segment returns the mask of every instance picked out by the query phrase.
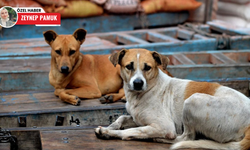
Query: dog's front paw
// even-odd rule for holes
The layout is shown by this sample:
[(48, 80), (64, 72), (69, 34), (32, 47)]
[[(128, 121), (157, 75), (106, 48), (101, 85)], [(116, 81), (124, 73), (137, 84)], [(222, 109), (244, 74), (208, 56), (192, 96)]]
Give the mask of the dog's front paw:
[(125, 96), (124, 95), (121, 99), (122, 102), (126, 103), (127, 101)]
[(73, 101), (73, 105), (78, 106), (79, 106), (81, 102), (80, 97), (79, 99), (76, 95), (74, 102)]
[(113, 103), (113, 95), (106, 95), (100, 98), (99, 97), (99, 101), (103, 104), (108, 103)]
[(97, 128), (95, 128), (95, 131), (94, 129), (96, 137), (100, 139), (106, 139), (106, 140), (110, 139), (110, 136), (108, 134), (108, 129), (105, 128), (100, 126)]

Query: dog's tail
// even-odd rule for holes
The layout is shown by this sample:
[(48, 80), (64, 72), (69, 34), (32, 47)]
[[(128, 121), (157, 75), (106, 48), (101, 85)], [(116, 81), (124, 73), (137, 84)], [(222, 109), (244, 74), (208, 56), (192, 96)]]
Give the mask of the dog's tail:
[(194, 149), (197, 148), (206, 149), (223, 150), (240, 150), (240, 142), (221, 143), (213, 142), (215, 141), (203, 140), (199, 140), (195, 141), (185, 141), (179, 142), (171, 146), (171, 148), (172, 150), (179, 149), (190, 148)]
[(245, 136), (242, 140), (238, 142), (220, 143), (212, 141), (206, 140), (188, 141), (182, 141), (177, 143), (172, 146), (171, 145), (171, 149), (175, 149), (192, 148), (199, 148), (208, 149), (225, 150), (250, 150), (250, 125), (245, 132)]
[(250, 150), (250, 125), (245, 132), (245, 136), (242, 141), (240, 141), (241, 150)]

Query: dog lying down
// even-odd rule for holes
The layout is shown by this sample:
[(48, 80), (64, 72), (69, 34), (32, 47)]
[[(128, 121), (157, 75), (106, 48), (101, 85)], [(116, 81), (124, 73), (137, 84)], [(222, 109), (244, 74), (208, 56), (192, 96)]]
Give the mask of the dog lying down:
[[(120, 67), (118, 64), (115, 68), (109, 60), (109, 55), (83, 55), (80, 51), (80, 47), (85, 40), (87, 32), (83, 29), (78, 29), (71, 35), (59, 35), (55, 32), (53, 30), (49, 30), (43, 33), (45, 40), (51, 47), (51, 67), (49, 75), (49, 81), (51, 85), (55, 88), (54, 94), (59, 97), (62, 101), (75, 105), (80, 105), (80, 98), (84, 99), (99, 98), (101, 103), (105, 103), (114, 102), (121, 99), (125, 99), (122, 79), (120, 75)], [(167, 71), (164, 72), (172, 76)]]
[[(108, 102), (114, 102), (124, 97), (124, 91), (122, 87), (122, 80), (120, 76), (120, 71), (119, 66), (115, 67), (110, 62), (108, 58), (111, 55), (84, 55), (80, 52), (80, 48), (81, 44), (85, 41), (85, 37), (87, 33), (85, 29), (78, 29), (71, 35), (57, 35), (57, 33), (51, 30), (44, 32), (44, 36), (45, 40), (52, 48), (51, 53), (51, 67), (49, 75), (49, 79), (50, 83), (55, 89), (55, 95), (59, 97), (62, 101), (75, 105), (80, 105), (80, 98), (84, 99), (99, 98), (103, 103)], [(106, 95), (103, 98), (102, 95)]]
[[(250, 150), (250, 100), (243, 94), (233, 89), (221, 85), (217, 83), (199, 82), (188, 80), (173, 78), (163, 73), (157, 66), (160, 65), (166, 66), (170, 60), (167, 57), (144, 49), (132, 49), (128, 50), (124, 49), (119, 52), (114, 54), (110, 57), (110, 61), (115, 65), (120, 64), (121, 74), (123, 79), (125, 95), (127, 100), (126, 109), (130, 115), (124, 115), (119, 117), (116, 121), (106, 128), (100, 126), (95, 129), (95, 133), (98, 138), (106, 139), (115, 138), (119, 138), (123, 140), (144, 139), (152, 139), (156, 142), (169, 143), (175, 143), (170, 149), (193, 148), (220, 149), (223, 150)], [(205, 136), (208, 140), (196, 140), (196, 133), (200, 133)], [(124, 128), (126, 130), (120, 130)]]

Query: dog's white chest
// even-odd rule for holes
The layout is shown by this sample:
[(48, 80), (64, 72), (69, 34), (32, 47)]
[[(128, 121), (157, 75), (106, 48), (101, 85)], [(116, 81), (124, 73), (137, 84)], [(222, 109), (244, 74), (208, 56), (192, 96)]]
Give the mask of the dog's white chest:
[(128, 113), (132, 116), (135, 123), (139, 126), (145, 125), (140, 121), (143, 116), (141, 116), (141, 107), (139, 103), (131, 102), (132, 103), (127, 102), (126, 105), (126, 109)]
[(140, 98), (136, 98), (130, 99), (131, 100), (126, 103), (126, 108), (128, 112), (133, 118), (134, 122), (139, 126), (146, 126), (151, 124), (155, 122), (159, 122), (161, 120), (167, 120), (166, 117), (169, 113), (170, 115), (169, 109), (166, 105), (160, 102), (160, 101), (161, 100), (156, 97), (151, 95), (146, 95)]
[[(148, 103), (141, 102), (135, 101), (137, 102), (127, 102), (126, 104), (126, 108), (128, 112), (133, 118), (134, 122), (139, 126), (145, 126), (151, 123), (149, 122), (151, 121), (153, 121), (149, 118), (154, 117), (155, 113), (152, 113), (152, 111), (150, 111), (151, 106), (150, 108), (148, 105)], [(141, 98), (139, 101), (142, 100)]]

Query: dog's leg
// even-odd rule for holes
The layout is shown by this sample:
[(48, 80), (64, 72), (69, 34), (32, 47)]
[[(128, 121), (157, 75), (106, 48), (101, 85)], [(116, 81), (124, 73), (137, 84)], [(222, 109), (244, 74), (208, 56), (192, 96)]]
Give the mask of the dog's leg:
[(182, 119), (183, 121), (184, 131), (182, 135), (176, 137), (178, 138), (174, 139), (176, 140), (170, 141), (166, 139), (158, 139), (154, 140), (157, 142), (166, 143), (176, 143), (182, 141), (190, 140), (194, 140), (196, 135), (194, 127), (195, 122), (193, 118), (193, 115), (191, 114), (191, 110), (195, 110), (194, 106), (192, 105), (190, 105), (189, 101), (192, 101), (193, 97), (191, 96), (190, 98), (185, 101), (183, 108), (183, 115)]
[(108, 94), (104, 96), (99, 99), (102, 104), (105, 103), (112, 103), (117, 101), (118, 100), (123, 99), (121, 100), (125, 101), (125, 93), (123, 88), (121, 88), (118, 93), (114, 93)]
[(152, 125), (138, 127), (134, 128), (131, 128), (123, 130), (110, 130), (107, 128), (100, 127), (95, 130), (97, 137), (105, 139), (115, 138), (119, 138), (123, 140), (142, 139), (150, 139), (159, 137), (160, 138), (164, 138), (167, 136), (169, 137), (167, 138), (173, 139), (176, 137), (174, 131), (169, 131), (168, 133), (163, 129), (161, 129), (158, 125), (154, 124), (150, 124)]
[(194, 95), (188, 98), (185, 102), (183, 108), (183, 115), (182, 119), (183, 121), (184, 131), (182, 135), (178, 136), (177, 137), (175, 140), (161, 139), (154, 139), (155, 142), (166, 143), (176, 143), (181, 141), (194, 140), (196, 135), (194, 127), (196, 123), (196, 122), (193, 117), (195, 115), (191, 113), (194, 112), (198, 109), (194, 107), (196, 106), (195, 105), (193, 101), (197, 94), (194, 94)]
[(185, 125), (184, 126), (184, 133), (182, 135), (178, 136), (173, 140), (171, 140), (163, 138), (155, 138), (154, 140), (155, 142), (164, 143), (172, 143), (170, 144), (176, 143), (182, 141), (193, 140), (195, 139), (195, 135), (196, 135), (194, 130), (191, 128)]
[[(244, 104), (238, 100), (238, 97), (233, 97), (234, 95), (228, 91), (224, 93), (222, 97), (217, 97), (205, 94), (199, 93), (194, 94), (184, 101), (183, 114), (184, 132), (179, 141), (171, 146), (170, 150), (177, 149), (184, 149), (188, 148), (193, 149), (197, 148), (202, 149), (238, 150), (242, 148), (241, 142), (234, 142), (236, 141), (240, 141), (244, 135), (242, 132), (241, 127), (247, 125), (243, 123), (245, 123), (247, 119), (242, 119), (245, 116), (248, 111), (244, 111)], [(202, 133), (206, 137), (213, 140), (194, 140), (195, 138), (194, 132)], [(238, 118), (239, 115), (241, 119)]]
[(117, 120), (107, 127), (107, 129), (112, 130), (118, 130), (126, 128), (137, 127), (136, 123), (134, 122), (132, 116), (128, 115), (123, 115), (121, 116), (117, 119)]
[[(137, 127), (136, 123), (133, 120), (132, 116), (128, 115), (123, 115), (121, 116), (114, 122), (105, 129), (112, 130), (118, 130), (126, 128), (135, 127)], [(100, 126), (99, 127), (95, 129), (95, 135), (99, 138), (105, 139), (109, 139), (109, 135), (103, 134), (102, 133), (100, 129), (103, 128), (105, 128)]]
[(97, 88), (89, 86), (83, 86), (85, 87), (81, 87), (76, 89), (67, 89), (65, 90), (67, 94), (74, 95), (75, 95), (81, 98), (91, 99), (94, 98), (100, 98), (102, 95), (100, 90), (96, 87)]
[(56, 96), (58, 93), (59, 98), (64, 101), (74, 105), (80, 105), (80, 101), (81, 102), (79, 98), (97, 98), (101, 97), (101, 93), (99, 89), (97, 88), (89, 87), (89, 86), (87, 87), (83, 87), (75, 89), (64, 89), (66, 90), (59, 89), (55, 91)]
[(54, 93), (55, 93), (55, 95), (59, 96), (60, 99), (65, 102), (69, 103), (73, 105), (80, 105), (81, 100), (76, 96), (75, 95), (71, 95), (67, 94), (66, 90), (61, 90), (63, 89), (58, 90), (56, 89)]
[(59, 97), (60, 93), (64, 91), (66, 89), (55, 89), (54, 94)]

